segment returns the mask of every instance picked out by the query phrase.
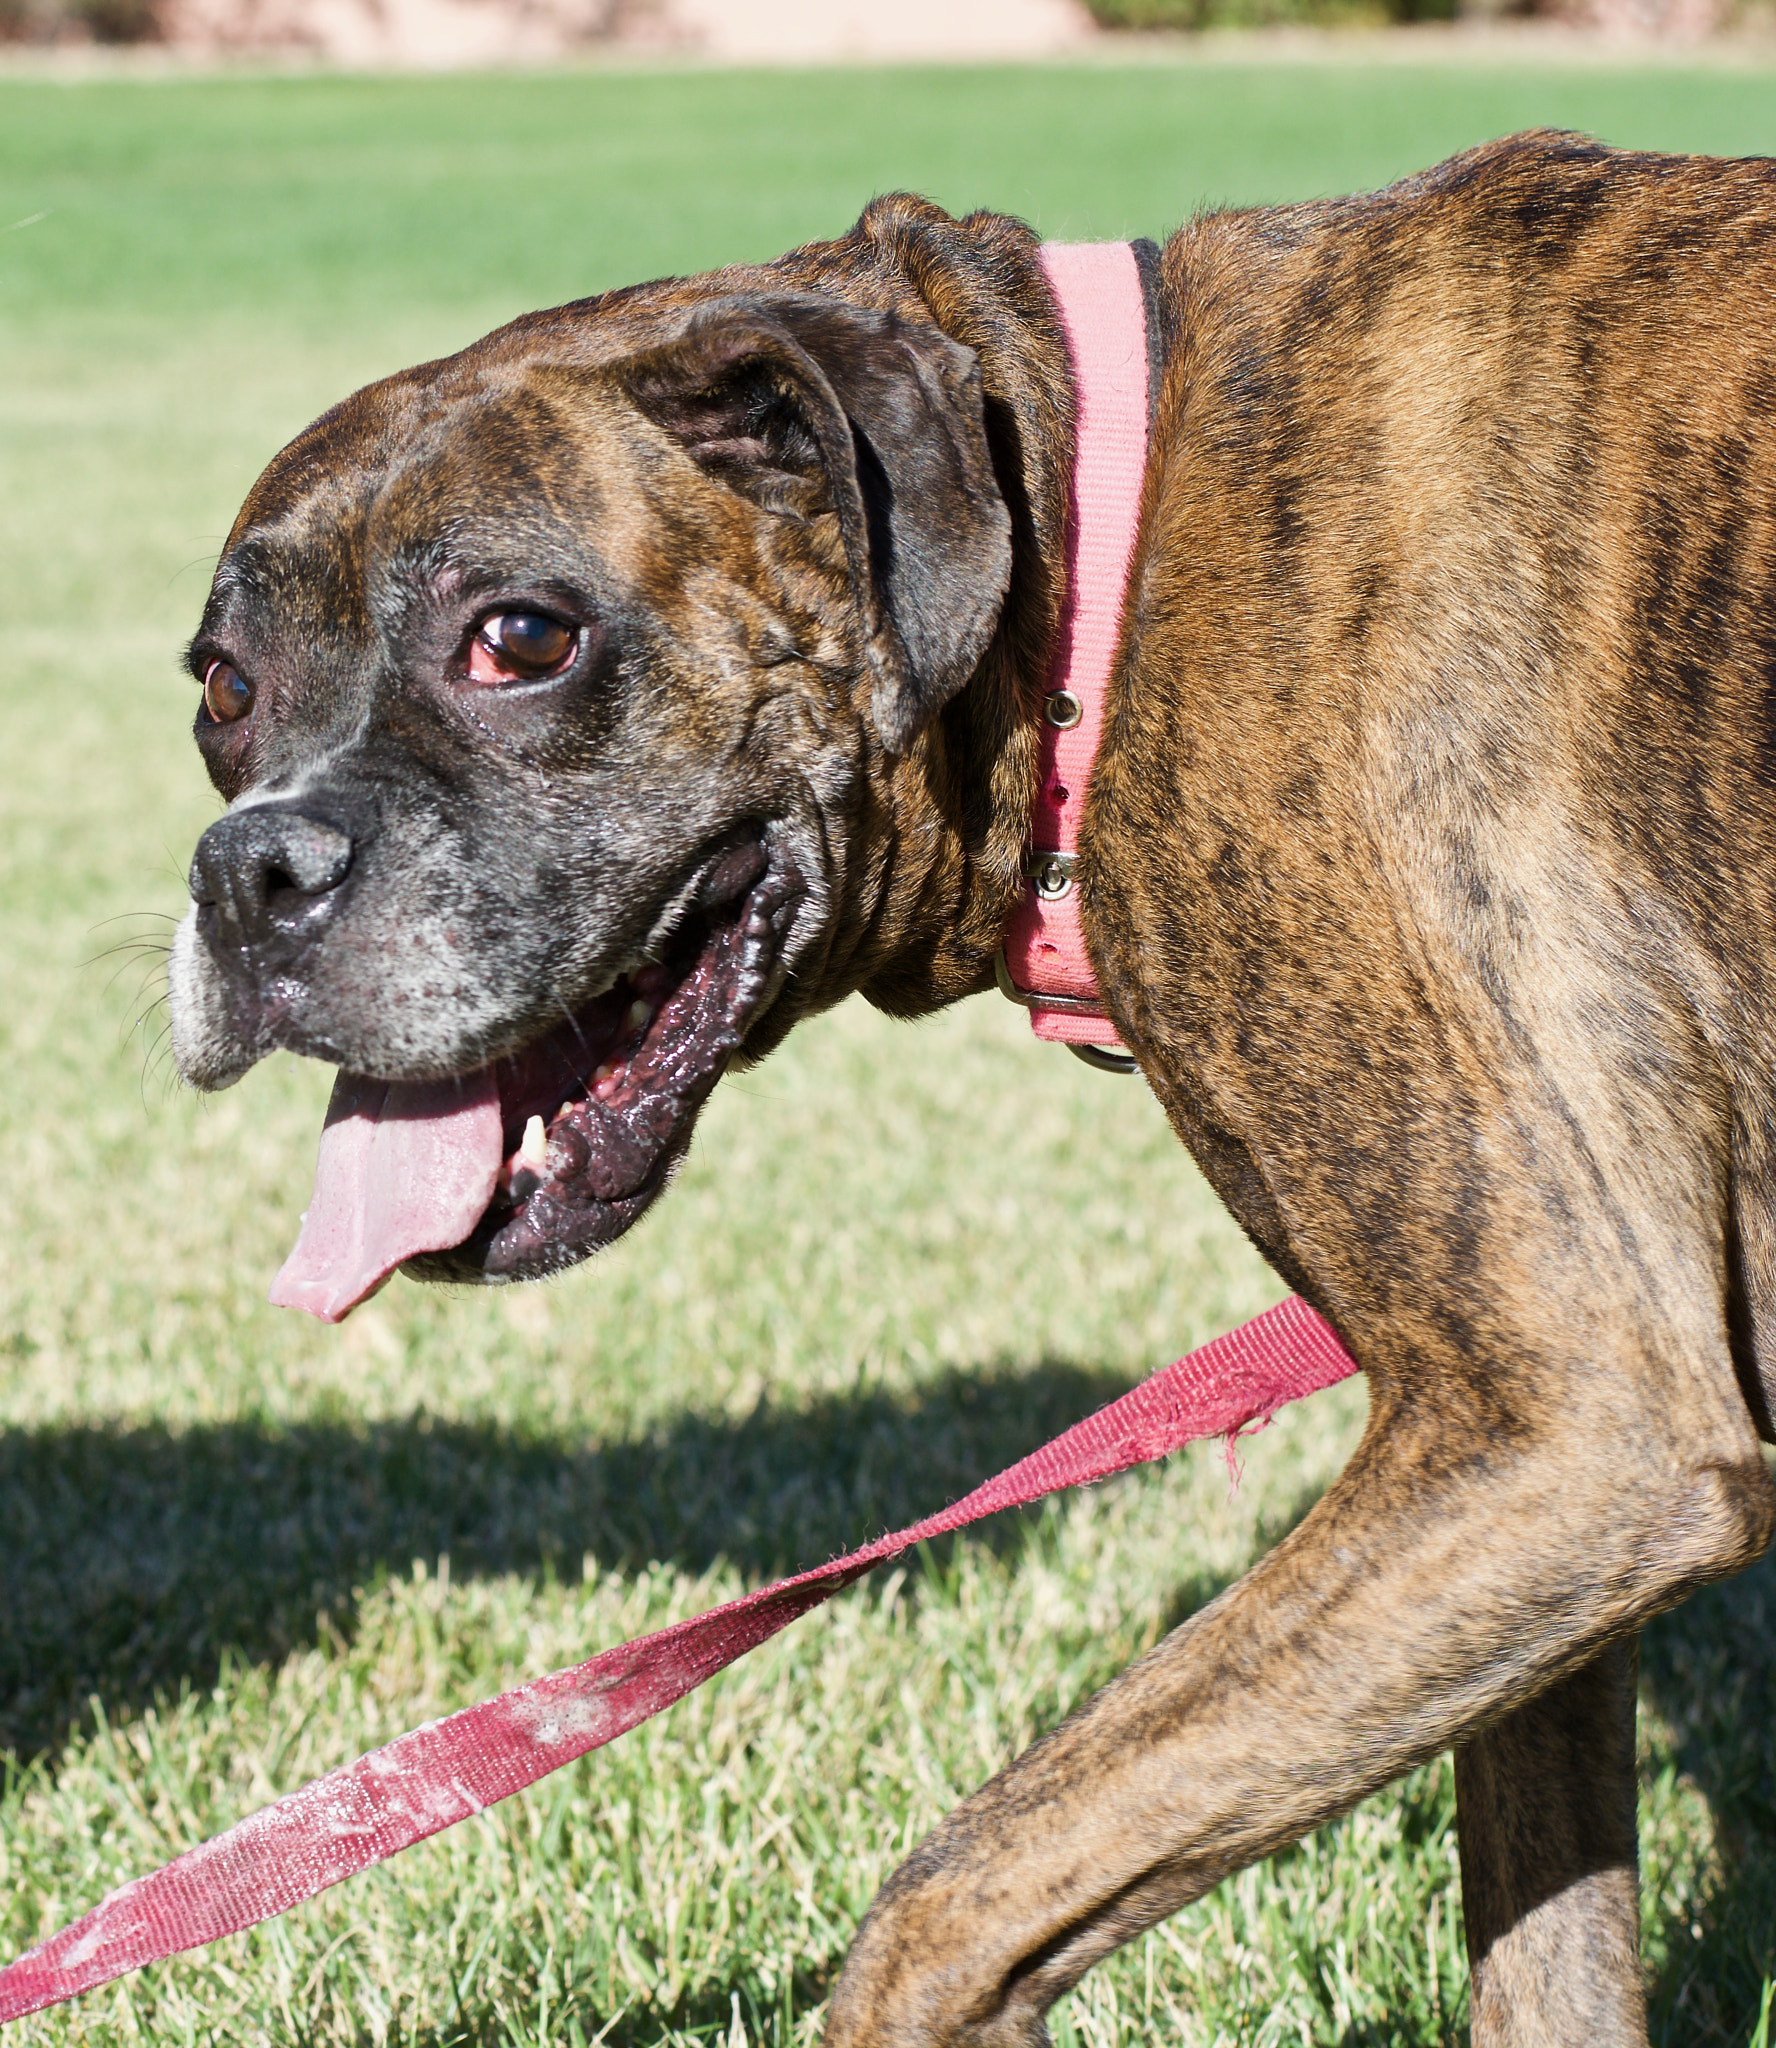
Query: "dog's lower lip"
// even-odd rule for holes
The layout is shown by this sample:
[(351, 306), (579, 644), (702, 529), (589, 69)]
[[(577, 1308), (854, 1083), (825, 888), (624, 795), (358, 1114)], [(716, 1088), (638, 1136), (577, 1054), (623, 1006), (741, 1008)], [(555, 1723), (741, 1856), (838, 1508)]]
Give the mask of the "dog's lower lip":
[(527, 1052), (497, 1064), (506, 1155), (493, 1198), (476, 1229), (454, 1250), (415, 1257), (405, 1269), (418, 1278), (501, 1281), (541, 1276), (576, 1262), (626, 1230), (659, 1192), (688, 1142), (696, 1112), (774, 991), (782, 944), (804, 892), (784, 865), (771, 865), (762, 842), (754, 838), (717, 856), (687, 890), (663, 958), (633, 969)]

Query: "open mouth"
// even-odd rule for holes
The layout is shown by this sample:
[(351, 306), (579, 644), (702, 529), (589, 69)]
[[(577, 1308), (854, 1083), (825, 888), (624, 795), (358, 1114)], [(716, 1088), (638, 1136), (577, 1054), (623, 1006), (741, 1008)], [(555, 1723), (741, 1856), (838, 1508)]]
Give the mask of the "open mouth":
[(660, 957), (618, 978), (543, 1039), (474, 1073), (439, 1082), (385, 1082), (341, 1071), (326, 1118), (313, 1197), (297, 1244), (273, 1286), (271, 1300), (337, 1322), (401, 1268), (421, 1279), (495, 1282), (540, 1277), (572, 1265), (623, 1233), (658, 1195), (688, 1145), (697, 1112), (774, 991), (784, 943), (804, 891), (753, 837), (707, 862)]

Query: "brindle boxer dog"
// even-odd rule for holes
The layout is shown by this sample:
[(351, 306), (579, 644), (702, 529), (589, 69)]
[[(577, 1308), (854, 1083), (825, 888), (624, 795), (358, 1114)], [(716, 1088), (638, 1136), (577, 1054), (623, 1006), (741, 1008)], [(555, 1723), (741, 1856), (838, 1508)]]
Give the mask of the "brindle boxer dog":
[[(1483, 148), (1372, 197), (1195, 219), (1152, 266), (1161, 374), (1125, 635), (1081, 845), (1083, 920), (1110, 1012), (1181, 1137), (1266, 1258), (1334, 1323), (1369, 1374), (1372, 1419), (1349, 1468), (1286, 1542), (936, 1828), (870, 1909), (831, 2006), (835, 2044), (1037, 2043), (1048, 2005), (1111, 1948), (1453, 1744), (1478, 2043), (1641, 2041), (1633, 1745), (1635, 1632), (1647, 1618), (1760, 1556), (1776, 1517), (1766, 1460), (1776, 1371), (1776, 164), (1645, 157), (1539, 134)], [(499, 1280), (555, 1271), (621, 1232), (657, 1193), (718, 1073), (854, 991), (907, 1016), (986, 990), (1018, 878), (1060, 582), (1072, 415), (1067, 357), (1027, 228), (893, 196), (844, 236), (761, 266), (642, 286), (539, 315), (349, 399), (277, 457), (239, 515), (190, 662), (205, 691), (196, 736), (229, 812), (201, 840), (171, 978), (178, 1064), (198, 1087), (226, 1086), (274, 1046), (340, 1063), (344, 1104), (411, 1135), (478, 1115), (487, 1179), (418, 1269)]]

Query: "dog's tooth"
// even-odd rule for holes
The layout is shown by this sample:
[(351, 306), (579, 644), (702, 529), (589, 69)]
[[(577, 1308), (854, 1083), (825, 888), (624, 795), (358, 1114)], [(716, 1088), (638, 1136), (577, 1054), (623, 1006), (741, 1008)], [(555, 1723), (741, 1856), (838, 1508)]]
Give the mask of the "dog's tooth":
[(555, 1115), (558, 1119), (569, 1115), (577, 1105), (570, 1099), (561, 1103)]
[(548, 1146), (547, 1134), (541, 1115), (532, 1115), (526, 1123), (518, 1156), (521, 1162), (539, 1175), (546, 1166)]
[(649, 1004), (645, 999), (638, 997), (630, 1003), (624, 1020), (629, 1030), (639, 1030), (647, 1024), (652, 1014)]

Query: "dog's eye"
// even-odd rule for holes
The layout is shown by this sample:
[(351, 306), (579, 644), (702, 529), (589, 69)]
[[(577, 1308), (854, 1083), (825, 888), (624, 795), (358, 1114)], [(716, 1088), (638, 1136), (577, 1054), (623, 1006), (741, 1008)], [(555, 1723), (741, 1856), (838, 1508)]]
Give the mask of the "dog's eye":
[(205, 674), (203, 689), (204, 705), (210, 717), (218, 723), (233, 723), (244, 717), (252, 709), (254, 694), (252, 687), (230, 663), (218, 660), (210, 664)]
[(471, 681), (494, 681), (506, 679), (537, 680), (558, 672), (570, 662), (579, 642), (574, 630), (556, 618), (541, 613), (516, 611), (487, 618), (479, 627), (470, 648), (468, 668)]

